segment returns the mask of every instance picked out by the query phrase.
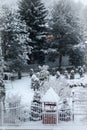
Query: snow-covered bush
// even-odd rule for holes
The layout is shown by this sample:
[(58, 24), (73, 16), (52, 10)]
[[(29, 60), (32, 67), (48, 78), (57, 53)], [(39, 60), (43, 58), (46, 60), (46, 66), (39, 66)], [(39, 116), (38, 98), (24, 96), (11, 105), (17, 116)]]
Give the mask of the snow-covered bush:
[(55, 90), (55, 91), (61, 98), (66, 97), (67, 97), (68, 94), (69, 96), (70, 90), (70, 89), (68, 85), (66, 84), (68, 84), (67, 79), (63, 76), (61, 75), (57, 80), (55, 76), (51, 76), (49, 80), (50, 81), (45, 81), (42, 87), (40, 87), (40, 90), (42, 94), (45, 94), (47, 90), (51, 87)]
[(71, 110), (67, 100), (65, 99), (64, 99), (61, 105), (61, 107), (59, 113), (59, 119), (62, 121), (67, 121), (71, 120)]
[(71, 85), (69, 85), (70, 88), (77, 87), (82, 87), (80, 88), (84, 87), (83, 88), (87, 87), (87, 85), (82, 83), (75, 83)]
[(31, 78), (31, 89), (35, 90), (34, 91), (39, 89), (40, 87), (40, 82), (38, 77), (34, 74), (33, 74)]
[(86, 65), (83, 65), (83, 68), (84, 72), (87, 72), (87, 69)]
[(83, 78), (84, 71), (83, 67), (79, 66), (78, 68), (78, 72), (81, 78), (82, 76)]
[(34, 74), (34, 70), (32, 69), (30, 69), (30, 77)]
[(52, 76), (55, 76), (56, 74), (56, 69), (54, 68), (52, 68), (51, 71)]
[(75, 74), (78, 74), (78, 68), (75, 68)]
[(22, 106), (21, 111), (20, 118), (19, 118), (21, 122), (29, 121), (30, 117), (30, 113), (29, 106)]
[(4, 99), (2, 98), (5, 97), (5, 87), (4, 82), (1, 78), (0, 81), (0, 91), (1, 89), (0, 94), (0, 99)]
[(70, 75), (70, 79), (74, 79), (75, 78), (75, 74), (74, 70), (71, 70)]
[(68, 71), (66, 70), (65, 69), (64, 74), (65, 78), (68, 79), (69, 77)]
[(40, 73), (39, 76), (40, 81), (44, 81), (49, 79), (49, 70), (48, 72), (49, 66), (45, 65), (42, 66), (39, 66), (39, 68), (40, 72), (38, 73)]
[(35, 91), (33, 100), (31, 104), (30, 118), (31, 121), (37, 121), (41, 120), (42, 110), (41, 96), (39, 91)]
[(59, 78), (60, 76), (60, 72), (58, 70), (56, 73), (56, 78)]

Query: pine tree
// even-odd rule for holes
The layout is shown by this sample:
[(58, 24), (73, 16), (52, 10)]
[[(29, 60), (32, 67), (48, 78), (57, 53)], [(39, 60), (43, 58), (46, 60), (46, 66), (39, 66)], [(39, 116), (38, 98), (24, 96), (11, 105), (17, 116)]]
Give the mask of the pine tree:
[(1, 37), (2, 51), (2, 52), (4, 59), (4, 60), (6, 63), (7, 69), (11, 71), (15, 70), (15, 71), (19, 72), (22, 68), (24, 64), (23, 55), (24, 51), (23, 53), (24, 50), (22, 40), (23, 40), (22, 38), (22, 34), (24, 26), (24, 24), (19, 21), (19, 17), (16, 13), (12, 12), (9, 8), (5, 7), (3, 9), (3, 15), (1, 19), (2, 21)]
[(32, 46), (33, 50), (32, 51), (33, 54), (30, 56), (31, 55), (27, 55), (31, 57), (31, 59), (36, 58), (33, 60), (38, 60), (39, 64), (40, 63), (44, 62), (44, 55), (42, 51), (40, 50), (43, 49), (45, 41), (44, 36), (46, 33), (46, 24), (45, 26), (46, 21), (47, 11), (44, 6), (44, 4), (40, 1), (42, 0), (21, 0), (19, 3), (19, 8), (18, 12), (20, 13), (21, 20), (25, 21), (25, 22), (27, 26), (27, 30), (29, 35), (28, 37), (32, 40), (27, 41), (27, 46)]
[(35, 91), (33, 100), (31, 104), (31, 111), (30, 116), (30, 120), (34, 121), (38, 121), (41, 120), (42, 109), (42, 105), (40, 99), (41, 99), (40, 92), (39, 91)]

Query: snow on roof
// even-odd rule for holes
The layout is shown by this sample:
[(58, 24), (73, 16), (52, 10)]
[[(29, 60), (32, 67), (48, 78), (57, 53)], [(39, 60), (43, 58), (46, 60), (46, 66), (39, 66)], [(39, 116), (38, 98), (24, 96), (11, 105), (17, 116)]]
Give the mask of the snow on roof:
[(58, 102), (60, 98), (54, 90), (55, 89), (52, 88), (48, 89), (48, 90), (44, 96), (42, 98), (42, 102)]

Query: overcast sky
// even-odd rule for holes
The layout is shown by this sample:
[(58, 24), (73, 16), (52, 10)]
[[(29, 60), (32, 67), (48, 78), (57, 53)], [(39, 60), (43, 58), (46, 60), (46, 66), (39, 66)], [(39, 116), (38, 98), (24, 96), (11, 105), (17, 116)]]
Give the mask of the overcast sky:
[(77, 0), (75, 1), (80, 1), (85, 4), (87, 5), (87, 0)]
[[(0, 5), (2, 5), (6, 4), (10, 6), (11, 7), (16, 7), (16, 4), (18, 0), (0, 0)], [(47, 5), (54, 3), (55, 1), (59, 1), (57, 0), (43, 0), (46, 4)], [(74, 0), (76, 1), (80, 1), (85, 4), (87, 5), (87, 0)], [(49, 1), (50, 1), (50, 2), (49, 3)]]

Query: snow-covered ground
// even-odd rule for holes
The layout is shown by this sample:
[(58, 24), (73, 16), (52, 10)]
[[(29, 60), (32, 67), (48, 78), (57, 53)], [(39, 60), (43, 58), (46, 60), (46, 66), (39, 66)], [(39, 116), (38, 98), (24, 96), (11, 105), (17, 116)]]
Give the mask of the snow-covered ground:
[(0, 129), (9, 130), (7, 129), (12, 130), (79, 130), (77, 129), (82, 130), (87, 130), (87, 123), (86, 122), (84, 123), (78, 122), (80, 123), (72, 122), (64, 123), (60, 123), (56, 125), (44, 125), (39, 122), (37, 123), (38, 122), (32, 123), (33, 122), (29, 123), (24, 126), (17, 126), (13, 127), (15, 126), (11, 126), (5, 127), (7, 126), (1, 127), (0, 128)]
[(6, 100), (7, 102), (8, 98), (11, 98), (16, 96), (21, 97), (21, 101), (22, 105), (26, 105), (30, 106), (30, 104), (32, 100), (34, 92), (31, 90), (31, 80), (29, 76), (28, 77), (24, 77), (20, 80), (10, 81), (10, 80), (5, 82), (6, 92)]
[[(21, 97), (21, 101), (22, 105), (26, 105), (30, 106), (31, 102), (33, 98), (34, 93), (32, 89), (31, 88), (31, 78), (29, 76), (25, 76), (27, 77), (23, 77), (21, 80), (17, 80), (11, 81), (10, 80), (5, 82), (6, 92), (6, 100), (7, 102), (8, 98), (13, 98), (11, 97), (19, 96)], [(46, 81), (44, 85), (46, 89), (44, 90), (47, 91), (50, 87), (54, 88), (54, 89), (58, 94), (65, 96), (66, 96), (68, 92), (69, 94), (69, 96), (72, 90), (74, 91), (74, 89), (76, 90), (76, 89), (80, 90), (82, 88), (78, 87), (78, 88), (72, 88), (70, 91), (69, 87), (66, 86), (69, 85), (76, 84), (78, 85), (82, 83), (85, 84), (87, 84), (87, 74), (85, 74), (84, 77), (80, 78), (77, 74), (76, 77), (76, 78), (72, 80), (68, 79), (66, 79), (62, 76), (59, 78), (57, 80), (55, 76), (50, 76), (49, 81)], [(84, 89), (86, 89), (85, 87)]]
[[(32, 89), (31, 88), (31, 78), (29, 76), (25, 76), (27, 77), (23, 77), (21, 80), (9, 81), (5, 81), (6, 93), (6, 102), (8, 99), (8, 97), (12, 98), (12, 97), (19, 96), (21, 97), (21, 104), (25, 106), (28, 106), (30, 109), (30, 105), (33, 98), (34, 93)], [(39, 130), (41, 127), (41, 129), (56, 130), (75, 130), (79, 129), (79, 126), (81, 130), (84, 129), (82, 130), (87, 130), (87, 120), (79, 120), (79, 123), (76, 119), (75, 122), (64, 122), (66, 123), (62, 122), (60, 123), (56, 126), (43, 125), (42, 122), (27, 122), (23, 124), (23, 127), (21, 124), (21, 128), (23, 129), (27, 128), (28, 130), (28, 128), (33, 129), (37, 129)], [(46, 81), (45, 83), (47, 90), (49, 87), (53, 87), (56, 90), (55, 88), (57, 87), (58, 88), (57, 91), (61, 90), (62, 87), (63, 89), (65, 85), (66, 87), (66, 84), (81, 84), (79, 83), (87, 84), (87, 74), (85, 74), (84, 77), (80, 78), (77, 74), (76, 77), (74, 80), (67, 79), (66, 80), (63, 76), (58, 79), (57, 80), (55, 76), (50, 76), (49, 81)], [(65, 88), (67, 89), (67, 91), (64, 90), (65, 94), (68, 90), (71, 94), (71, 91), (77, 92), (81, 92), (82, 90), (82, 88), (80, 87), (76, 87), (69, 90), (69, 88)], [(72, 105), (72, 97), (68, 100), (70, 100), (70, 105)], [(87, 88), (83, 88), (85, 92), (86, 95), (87, 89)], [(82, 95), (80, 95), (76, 97), (78, 97), (78, 98)], [(79, 111), (83, 109), (79, 108)], [(80, 104), (79, 107), (81, 106)], [(15, 99), (11, 99), (13, 100)], [(87, 107), (86, 108), (87, 110)], [(87, 114), (87, 111), (86, 112)]]
[[(34, 93), (32, 89), (31, 88), (31, 80), (29, 76), (25, 77), (24, 77), (20, 80), (19, 80), (9, 81), (11, 80), (5, 81), (6, 95), (6, 99), (9, 97), (16, 96), (14, 95), (21, 96), (21, 99), (22, 103), (27, 104), (25, 103), (29, 104), (32, 99)], [(59, 86), (58, 81), (59, 83), (59, 80), (60, 80), (60, 85), (63, 85), (62, 84), (61, 80), (62, 80), (64, 79), (56, 79), (54, 76), (51, 76), (49, 81), (46, 82), (46, 83), (47, 86), (51, 87), (55, 86), (53, 87)]]

